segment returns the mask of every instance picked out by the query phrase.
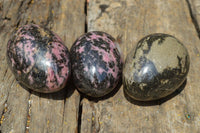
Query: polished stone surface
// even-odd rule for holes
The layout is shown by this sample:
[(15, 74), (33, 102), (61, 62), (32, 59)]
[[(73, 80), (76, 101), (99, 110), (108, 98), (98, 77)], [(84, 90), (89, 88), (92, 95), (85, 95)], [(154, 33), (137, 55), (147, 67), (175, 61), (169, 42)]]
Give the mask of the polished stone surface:
[(123, 72), (123, 83), (125, 91), (128, 95), (134, 99), (142, 101), (147, 101), (156, 100), (164, 97), (172, 93), (185, 81), (187, 74), (189, 70), (190, 62), (189, 56), (186, 48), (183, 44), (174, 37), (170, 35), (157, 33), (157, 34), (148, 35), (139, 41), (136, 46), (127, 56), (124, 67)]
[(19, 83), (26, 87), (38, 92), (49, 93), (58, 91), (64, 87), (70, 75), (71, 68), (70, 63), (69, 52), (67, 48), (64, 44), (60, 37), (53, 32), (46, 28), (44, 28), (34, 24), (26, 25), (21, 27), (17, 30), (15, 32), (11, 38), (8, 42), (7, 47), (7, 60), (8, 64), (15, 76)]
[(100, 97), (105, 95), (112, 91), (116, 86), (120, 79), (122, 71), (122, 61), (114, 39), (113, 37), (106, 33), (98, 31), (92, 31), (94, 32), (89, 32), (85, 34), (78, 38), (72, 47), (70, 52), (72, 64), (72, 68), (73, 68), (72, 72), (74, 83), (76, 86), (78, 90), (87, 95), (93, 97)]

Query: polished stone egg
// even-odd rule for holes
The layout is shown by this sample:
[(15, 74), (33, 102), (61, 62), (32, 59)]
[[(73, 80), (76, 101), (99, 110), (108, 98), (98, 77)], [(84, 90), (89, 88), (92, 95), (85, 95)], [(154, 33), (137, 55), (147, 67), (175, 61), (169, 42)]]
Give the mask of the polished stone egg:
[(11, 38), (8, 42), (7, 47), (7, 60), (8, 64), (19, 83), (23, 86), (31, 89), (38, 92), (47, 93), (59, 91), (61, 89), (65, 86), (70, 74), (71, 69), (70, 65), (70, 61), (69, 52), (67, 48), (64, 44), (60, 37), (56, 34), (48, 29), (34, 24), (28, 24), (30, 25), (25, 25), (16, 30)]
[(134, 49), (128, 54), (124, 65), (123, 72), (123, 81), (124, 89), (125, 93), (132, 98), (136, 100), (143, 101), (150, 101), (159, 99), (167, 96), (174, 92), (178, 88), (180, 87), (185, 80), (189, 70), (190, 62), (189, 55), (187, 50), (185, 46), (178, 40), (174, 37), (166, 34), (156, 33), (157, 34), (152, 34), (145, 37), (139, 41)]
[(119, 81), (121, 77), (122, 69), (122, 60), (118, 49), (115, 42), (116, 42), (114, 38), (110, 35), (104, 32), (98, 31), (93, 31), (85, 34), (81, 36), (76, 40), (71, 49), (70, 52), (73, 70), (72, 71), (73, 80), (75, 85), (79, 91), (89, 96), (94, 97), (100, 97), (105, 95), (112, 91), (115, 88)]

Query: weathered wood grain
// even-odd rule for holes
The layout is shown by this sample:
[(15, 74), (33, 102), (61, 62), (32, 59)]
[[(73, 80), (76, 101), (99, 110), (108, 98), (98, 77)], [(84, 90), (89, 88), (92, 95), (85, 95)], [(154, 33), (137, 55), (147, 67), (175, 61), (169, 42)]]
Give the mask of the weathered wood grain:
[(1, 129), (0, 129), (2, 133), (11, 133), (31, 132), (35, 133), (46, 132), (59, 132), (57, 133), (66, 132), (77, 132), (78, 116), (79, 105), (80, 97), (78, 93), (70, 83), (66, 87), (65, 89), (57, 93), (51, 94), (41, 94), (26, 90), (21, 87), (16, 81), (10, 70), (8, 68), (5, 57), (6, 51), (6, 45), (12, 31), (16, 28), (24, 24), (33, 23), (46, 26), (58, 34), (63, 40), (69, 49), (77, 37), (84, 33), (85, 16), (84, 11), (84, 0), (60, 0), (56, 1), (50, 0), (22, 0), (18, 1), (8, 0), (0, 0), (0, 52), (0, 62), (1, 60), (0, 69), (0, 114), (3, 114), (1, 120)]
[(182, 0), (123, 0), (120, 1), (116, 0), (95, 0), (89, 2), (88, 19), (88, 30), (101, 30), (111, 34), (115, 37), (122, 34), (122, 42), (121, 47), (125, 57), (142, 37), (148, 34), (158, 32), (171, 34), (175, 36), (185, 44), (190, 54), (191, 64), (186, 84), (181, 91), (181, 87), (177, 96), (175, 92), (173, 96), (169, 97), (167, 101), (159, 101), (158, 104), (154, 103), (141, 103), (130, 100), (128, 101), (123, 92), (123, 85), (116, 94), (116, 95), (108, 99), (95, 102), (84, 99), (83, 98), (82, 105), (81, 133), (103, 132), (110, 133), (119, 133), (123, 132), (130, 133), (134, 132), (157, 133), (163, 132), (164, 133), (172, 132), (177, 133), (200, 132), (200, 109), (199, 105), (200, 95), (200, 90), (199, 88), (200, 84), (199, 79), (200, 75), (199, 71), (200, 59), (199, 55), (200, 41), (196, 33), (196, 29), (192, 22), (188, 7), (187, 2)]
[(1, 83), (0, 81), (1, 86), (0, 93), (1, 96), (0, 113), (4, 115), (1, 116), (1, 132), (24, 132), (25, 130), (26, 118), (27, 114), (28, 102), (29, 92), (28, 92), (20, 87), (15, 80), (12, 74), (8, 68), (5, 56), (6, 52), (6, 48), (7, 42), (10, 36), (12, 31), (16, 28), (20, 20), (19, 18), (20, 14), (20, 9), (22, 2), (2, 1), (0, 1), (0, 43), (1, 47), (0, 58), (1, 62), (0, 67)]

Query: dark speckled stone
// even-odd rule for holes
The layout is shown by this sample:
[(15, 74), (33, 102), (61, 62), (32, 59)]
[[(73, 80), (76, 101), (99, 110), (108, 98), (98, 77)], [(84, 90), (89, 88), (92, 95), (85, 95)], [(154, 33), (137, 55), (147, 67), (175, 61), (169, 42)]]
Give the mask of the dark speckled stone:
[(105, 95), (112, 91), (116, 86), (120, 79), (122, 71), (122, 61), (114, 39), (113, 37), (106, 33), (98, 31), (93, 31), (85, 34), (79, 37), (73, 45), (70, 51), (71, 58), (72, 64), (72, 72), (74, 83), (76, 86), (78, 90), (87, 95), (93, 97), (100, 97)]
[(190, 61), (188, 53), (186, 47), (179, 41), (174, 37), (170, 35), (164, 34), (153, 34), (147, 36), (140, 40), (136, 46), (128, 55), (126, 59), (123, 71), (123, 82), (125, 91), (128, 95), (134, 99), (141, 101), (147, 101), (156, 100), (164, 97), (172, 93), (185, 81), (187, 74), (189, 70)]

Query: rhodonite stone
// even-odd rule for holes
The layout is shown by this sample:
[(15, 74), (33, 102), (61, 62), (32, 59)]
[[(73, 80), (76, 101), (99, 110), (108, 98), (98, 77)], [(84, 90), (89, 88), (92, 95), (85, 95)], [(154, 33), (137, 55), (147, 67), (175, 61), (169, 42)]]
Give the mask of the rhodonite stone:
[(116, 86), (121, 77), (122, 67), (122, 61), (114, 39), (113, 37), (106, 33), (98, 31), (92, 31), (94, 32), (89, 32), (79, 37), (75, 42), (72, 47), (70, 51), (72, 64), (72, 69), (73, 67), (72, 73), (74, 82), (78, 90), (87, 95), (93, 97), (100, 97), (105, 95), (112, 91)]
[(61, 89), (65, 86), (70, 74), (70, 69), (71, 71), (70, 65), (69, 52), (67, 48), (64, 44), (60, 37), (53, 32), (46, 28), (41, 27), (37, 25), (31, 24), (20, 27), (18, 30), (16, 30), (11, 38), (8, 42), (7, 47), (7, 61), (9, 66), (14, 74), (16, 78), (23, 87), (29, 88), (35, 91), (40, 92), (46, 93), (55, 92)]
[(124, 67), (123, 72), (123, 81), (124, 89), (125, 93), (134, 99), (142, 101), (146, 101), (155, 100), (162, 98), (170, 94), (176, 90), (185, 80), (189, 69), (190, 61), (188, 53), (186, 47), (179, 41), (174, 37), (170, 35), (164, 34), (160, 34), (156, 34), (148, 35), (139, 41), (136, 46), (127, 56)]

